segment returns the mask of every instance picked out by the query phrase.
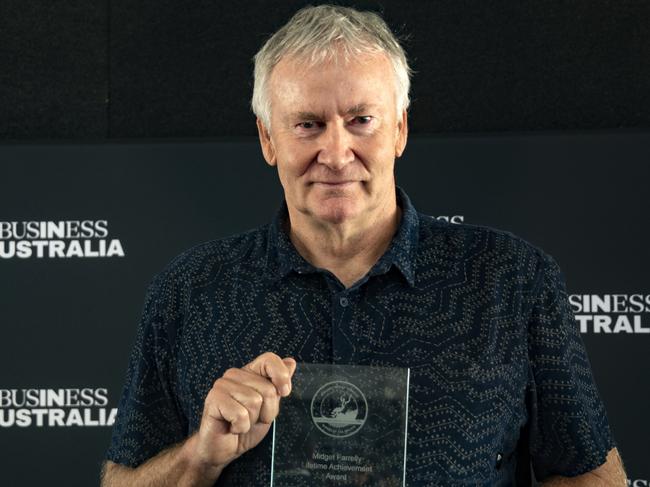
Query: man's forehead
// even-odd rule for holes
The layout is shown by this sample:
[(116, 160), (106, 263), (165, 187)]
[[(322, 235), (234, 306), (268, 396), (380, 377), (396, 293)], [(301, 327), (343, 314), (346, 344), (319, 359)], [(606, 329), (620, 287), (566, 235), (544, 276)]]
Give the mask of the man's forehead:
[(392, 66), (385, 53), (362, 53), (346, 60), (330, 60), (315, 65), (291, 57), (281, 59), (271, 72), (271, 81), (268, 86), (273, 107), (272, 113), (284, 120), (321, 120), (334, 115), (369, 115), (387, 110), (394, 101), (394, 88)]
[(306, 51), (299, 54), (287, 54), (282, 56), (275, 65), (272, 71), (275, 71), (277, 67), (281, 66), (286, 69), (287, 68), (293, 71), (306, 71), (317, 70), (324, 66), (332, 66), (344, 69), (349, 65), (381, 62), (386, 62), (390, 63), (390, 59), (387, 53), (379, 50), (369, 51), (361, 51), (353, 53), (347, 52), (343, 49), (336, 49), (327, 50), (323, 48), (327, 55), (319, 56), (317, 52), (310, 53)]
[(271, 70), (269, 84), (273, 86), (278, 84), (282, 85), (282, 89), (286, 89), (287, 85), (306, 78), (313, 78), (320, 79), (319, 75), (325, 71), (333, 72), (342, 77), (350, 76), (358, 77), (358, 69), (364, 70), (365, 77), (372, 73), (376, 76), (385, 77), (387, 72), (392, 72), (392, 67), (389, 57), (383, 52), (374, 52), (372, 53), (361, 53), (348, 57), (338, 56), (319, 61), (313, 61), (308, 58), (293, 56), (282, 57)]

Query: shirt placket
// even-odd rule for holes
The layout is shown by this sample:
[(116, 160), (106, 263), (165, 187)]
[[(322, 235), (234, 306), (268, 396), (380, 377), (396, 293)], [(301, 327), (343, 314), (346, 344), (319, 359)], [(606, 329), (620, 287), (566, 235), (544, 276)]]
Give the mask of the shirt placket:
[(333, 363), (345, 363), (349, 361), (353, 353), (353, 346), (350, 340), (350, 327), (353, 311), (352, 307), (353, 305), (351, 293), (348, 289), (341, 289), (332, 293), (331, 298), (332, 320), (332, 341)]

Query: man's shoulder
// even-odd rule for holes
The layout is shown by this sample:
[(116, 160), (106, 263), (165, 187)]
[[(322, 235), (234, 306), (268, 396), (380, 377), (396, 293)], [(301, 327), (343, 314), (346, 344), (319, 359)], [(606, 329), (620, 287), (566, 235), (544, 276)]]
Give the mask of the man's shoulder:
[(453, 223), (423, 214), (419, 214), (420, 225), (419, 234), (420, 252), (429, 252), (433, 250), (453, 260), (475, 258), (480, 258), (497, 262), (517, 261), (520, 265), (527, 264), (537, 268), (542, 261), (553, 260), (544, 250), (512, 232), (484, 225), (461, 223)]
[(201, 243), (186, 250), (171, 260), (154, 279), (161, 281), (180, 283), (193, 287), (209, 281), (225, 267), (232, 269), (244, 267), (262, 269), (266, 262), (267, 240), (269, 223), (255, 228), (239, 233)]

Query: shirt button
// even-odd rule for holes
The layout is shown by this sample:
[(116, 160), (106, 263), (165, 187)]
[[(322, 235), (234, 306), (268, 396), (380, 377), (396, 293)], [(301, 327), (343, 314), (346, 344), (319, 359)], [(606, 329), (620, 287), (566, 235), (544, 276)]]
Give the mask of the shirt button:
[(341, 297), (339, 301), (341, 306), (343, 307), (347, 307), (349, 305), (349, 301), (348, 298), (344, 297)]
[(496, 456), (496, 465), (495, 465), (497, 469), (500, 469), (502, 464), (503, 456), (499, 451)]

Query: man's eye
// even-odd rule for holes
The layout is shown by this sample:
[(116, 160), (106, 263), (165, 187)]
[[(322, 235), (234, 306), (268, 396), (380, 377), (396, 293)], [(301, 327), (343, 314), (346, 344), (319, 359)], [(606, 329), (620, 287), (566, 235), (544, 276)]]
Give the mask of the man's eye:
[(361, 125), (365, 125), (370, 123), (372, 121), (372, 117), (370, 116), (358, 116), (353, 119), (353, 123)]
[(307, 122), (302, 122), (297, 125), (298, 128), (305, 129), (309, 130), (317, 127), (317, 123), (313, 121), (305, 121)]

